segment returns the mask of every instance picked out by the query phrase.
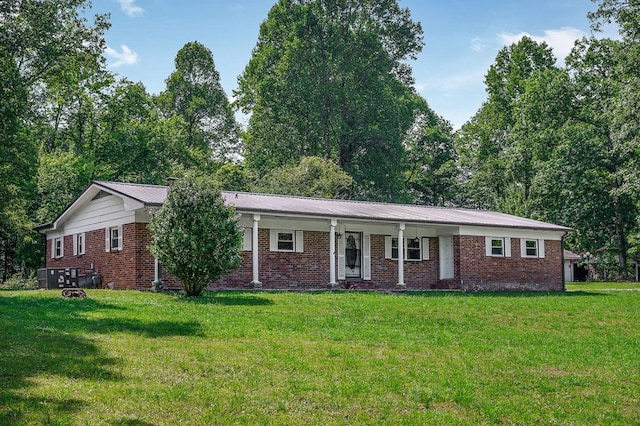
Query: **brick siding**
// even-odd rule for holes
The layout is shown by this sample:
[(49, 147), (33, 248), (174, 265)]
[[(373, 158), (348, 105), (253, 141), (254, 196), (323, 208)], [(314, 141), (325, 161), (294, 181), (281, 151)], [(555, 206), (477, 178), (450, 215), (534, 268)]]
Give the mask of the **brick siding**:
[[(485, 238), (472, 236), (454, 236), (454, 278), (450, 280), (439, 280), (439, 242), (437, 237), (429, 239), (429, 260), (415, 261), (406, 261), (404, 265), (404, 276), (407, 289), (424, 289), (451, 288), (469, 291), (518, 290), (563, 290), (562, 278), (561, 241), (545, 241), (545, 259), (520, 258), (519, 238), (511, 238), (511, 258), (485, 256)], [(91, 263), (94, 270), (101, 273), (103, 288), (112, 283), (114, 289), (151, 289), (154, 278), (154, 260), (148, 249), (152, 239), (145, 223), (123, 225), (123, 251), (105, 252), (105, 230), (101, 229), (85, 233), (86, 254), (73, 257), (73, 237), (68, 235), (64, 239), (64, 258), (51, 259), (51, 241), (47, 240), (46, 267), (78, 267), (81, 274), (91, 270)], [(259, 252), (259, 278), (265, 289), (303, 289), (326, 288), (330, 280), (329, 267), (329, 232), (304, 231), (304, 252), (270, 252), (269, 229), (260, 229), (258, 234)], [(371, 281), (351, 280), (347, 283), (361, 289), (395, 289), (398, 281), (397, 260), (385, 259), (385, 235), (371, 235)], [(242, 255), (243, 260), (239, 268), (209, 286), (209, 288), (247, 288), (252, 280), (252, 251), (244, 251)], [(163, 270), (162, 277), (165, 288), (180, 289), (179, 281)]]

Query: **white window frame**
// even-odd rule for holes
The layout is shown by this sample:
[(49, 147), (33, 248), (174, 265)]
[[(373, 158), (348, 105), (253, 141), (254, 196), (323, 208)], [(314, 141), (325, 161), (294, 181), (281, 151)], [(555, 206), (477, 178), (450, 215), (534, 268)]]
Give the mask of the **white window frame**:
[[(416, 262), (429, 259), (428, 244), (428, 238), (417, 238), (418, 247), (410, 248), (408, 245), (409, 240), (415, 241), (417, 239), (413, 237), (404, 238), (403, 252), (404, 254), (403, 261)], [(398, 246), (397, 248), (398, 237), (387, 236), (385, 241), (386, 247), (385, 254), (385, 258), (394, 260), (398, 260)], [(419, 253), (417, 258), (409, 258), (409, 252)]]
[[(105, 228), (105, 252), (115, 251), (119, 251), (123, 250), (123, 241), (124, 243), (123, 229), (122, 225), (118, 225)], [(113, 236), (114, 231), (117, 232), (117, 236), (114, 240)], [(113, 241), (117, 241), (117, 246)]]
[[(497, 257), (504, 257), (505, 247), (505, 243), (504, 238), (492, 238), (491, 241), (491, 255)], [(495, 244), (495, 243), (499, 243), (500, 244)]]
[(52, 258), (58, 259), (64, 257), (64, 238), (63, 236), (61, 237), (53, 238), (52, 241)]
[(81, 233), (77, 234), (73, 234), (73, 252), (74, 256), (77, 256), (84, 255), (86, 251), (86, 238), (85, 233)]
[[(491, 257), (504, 257), (506, 258), (511, 257), (511, 238), (507, 237), (489, 237), (491, 236), (485, 238), (486, 244), (486, 248), (485, 252), (486, 256)], [(501, 241), (501, 253), (494, 253), (494, 248), (498, 248), (492, 244), (495, 241)]]
[[(277, 252), (304, 252), (303, 241), (303, 231), (285, 230), (281, 230), (271, 229), (270, 232), (270, 251)], [(279, 247), (281, 242), (291, 243), (292, 247), (291, 249), (283, 249)], [(291, 240), (280, 240), (280, 234), (290, 234), (292, 238)]]
[(524, 257), (538, 257), (538, 240), (524, 240)]
[[(538, 239), (526, 238), (526, 239), (520, 239), (521, 255), (522, 258), (545, 258), (544, 247), (544, 239)], [(535, 254), (529, 254), (527, 244), (532, 242), (536, 243), (535, 244), (535, 250), (536, 250)]]

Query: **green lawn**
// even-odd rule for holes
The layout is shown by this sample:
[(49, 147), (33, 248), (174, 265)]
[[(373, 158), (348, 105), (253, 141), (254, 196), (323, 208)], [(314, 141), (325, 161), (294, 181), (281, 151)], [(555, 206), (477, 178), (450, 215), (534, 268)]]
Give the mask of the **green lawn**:
[(0, 424), (109, 425), (306, 424), (531, 424), (602, 425), (640, 423), (640, 291), (572, 291), (561, 294), (470, 294), (439, 292), (407, 295), (348, 292), (322, 293), (238, 292), (211, 293), (194, 301), (173, 295), (120, 291), (92, 290), (84, 300), (63, 300), (58, 291), (0, 291)]

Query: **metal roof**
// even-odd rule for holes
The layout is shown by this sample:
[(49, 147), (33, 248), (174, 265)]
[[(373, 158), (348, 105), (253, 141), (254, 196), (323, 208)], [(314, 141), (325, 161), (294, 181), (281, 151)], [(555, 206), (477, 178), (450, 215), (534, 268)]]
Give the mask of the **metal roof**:
[(226, 201), (240, 211), (288, 215), (316, 216), (383, 221), (456, 225), (488, 226), (559, 231), (570, 231), (570, 228), (539, 221), (491, 211), (387, 203), (323, 199), (300, 197), (223, 191), (223, 195)]
[(114, 192), (136, 200), (148, 205), (162, 205), (166, 199), (168, 187), (164, 186), (143, 184), (134, 184), (111, 182), (95, 181), (94, 184), (108, 190), (108, 192)]
[[(287, 216), (306, 216), (330, 218), (356, 219), (374, 221), (385, 221), (450, 225), (486, 226), (558, 231), (565, 232), (572, 229), (567, 227), (492, 211), (387, 203), (324, 199), (292, 196), (223, 191), (222, 195), (227, 203), (232, 204), (239, 212), (251, 212)], [(165, 186), (106, 182), (93, 182), (98, 186), (134, 199), (148, 205), (161, 205), (165, 200), (169, 187)]]

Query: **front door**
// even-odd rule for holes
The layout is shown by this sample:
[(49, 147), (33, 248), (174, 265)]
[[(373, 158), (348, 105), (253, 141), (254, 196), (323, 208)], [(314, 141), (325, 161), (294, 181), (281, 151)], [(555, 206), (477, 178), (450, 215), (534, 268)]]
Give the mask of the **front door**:
[(452, 236), (439, 236), (439, 246), (440, 268), (440, 280), (450, 279), (454, 279), (454, 261), (453, 238)]
[(357, 232), (345, 232), (345, 245), (344, 243), (345, 250), (345, 278), (350, 279), (361, 278), (361, 240), (362, 242), (361, 233)]

